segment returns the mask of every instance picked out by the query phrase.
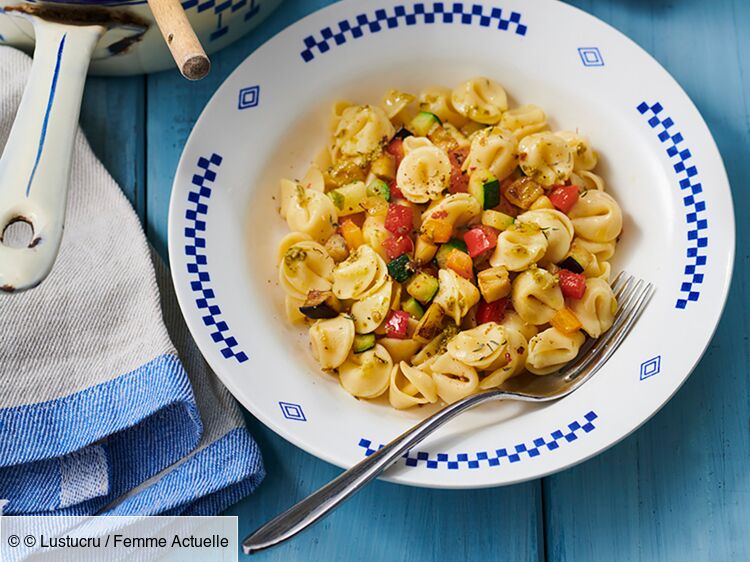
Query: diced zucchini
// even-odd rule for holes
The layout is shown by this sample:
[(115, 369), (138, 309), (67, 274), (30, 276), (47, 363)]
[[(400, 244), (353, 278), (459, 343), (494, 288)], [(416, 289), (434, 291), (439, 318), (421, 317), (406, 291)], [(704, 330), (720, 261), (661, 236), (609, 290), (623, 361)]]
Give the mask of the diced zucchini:
[(339, 216), (343, 216), (362, 212), (363, 208), (362, 206), (367, 197), (367, 190), (364, 182), (357, 181), (331, 191), (327, 193), (336, 207)]
[(561, 262), (557, 265), (561, 269), (565, 269), (577, 274), (580, 274), (584, 272), (584, 267), (571, 255), (569, 255)]
[(468, 192), (479, 202), (483, 209), (491, 209), (497, 206), (500, 202), (500, 184), (496, 177), (488, 171), (484, 170), (478, 170), (471, 175), (468, 187)]
[(387, 266), (389, 274), (396, 282), (403, 283), (413, 275), (416, 271), (409, 255), (407, 254), (403, 254), (389, 262)]
[(559, 265), (559, 267), (578, 273), (589, 272), (594, 276), (597, 268), (596, 258), (590, 251), (578, 244), (575, 239), (570, 248), (568, 255)]
[(374, 179), (367, 187), (366, 191), (368, 196), (377, 196), (381, 197), (387, 201), (391, 201), (391, 193), (389, 185), (381, 179)]
[(421, 236), (417, 236), (415, 247), (414, 257), (417, 264), (422, 265), (426, 264), (434, 258), (438, 248), (437, 245), (425, 239)]
[(432, 129), (434, 127), (442, 124), (441, 120), (433, 113), (422, 111), (413, 118), (409, 126), (410, 131), (415, 135), (424, 137), (428, 135)]
[(494, 302), (509, 295), (511, 291), (511, 284), (508, 271), (503, 265), (486, 269), (482, 271), (477, 275), (477, 279), (480, 291), (484, 299), (489, 303)]
[(353, 349), (354, 353), (361, 353), (368, 350), (373, 348), (376, 343), (376, 338), (374, 334), (358, 334), (354, 336)]
[(536, 200), (544, 194), (542, 187), (535, 181), (528, 177), (523, 177), (505, 186), (502, 193), (505, 198), (512, 204), (522, 209), (529, 209)]
[(395, 160), (393, 156), (387, 153), (383, 153), (379, 157), (372, 161), (370, 172), (380, 178), (384, 178), (390, 181), (395, 178), (396, 171)]
[(413, 317), (418, 320), (420, 320), (424, 314), (424, 310), (420, 303), (416, 299), (412, 297), (402, 304), (402, 310), (408, 313)]
[(433, 302), (428, 308), (416, 327), (414, 332), (413, 339), (422, 343), (430, 342), (434, 338), (442, 332), (442, 321), (445, 315), (444, 311), (440, 305)]
[(507, 229), (514, 223), (515, 219), (511, 216), (501, 212), (493, 210), (484, 210), (481, 219), (482, 224), (496, 229), (502, 231)]
[(426, 304), (432, 300), (438, 290), (439, 284), (438, 279), (431, 275), (425, 272), (420, 272), (413, 277), (406, 287), (407, 293), (422, 304)]
[(340, 309), (340, 304), (338, 300), (331, 291), (323, 291), (311, 290), (308, 294), (306, 299), (302, 306), (299, 307), (299, 311), (307, 317), (313, 319), (328, 319), (337, 317)]
[(459, 239), (454, 238), (441, 245), (436, 254), (436, 260), (440, 269), (445, 268), (448, 256), (453, 249), (457, 249), (468, 254), (468, 250), (464, 241)]

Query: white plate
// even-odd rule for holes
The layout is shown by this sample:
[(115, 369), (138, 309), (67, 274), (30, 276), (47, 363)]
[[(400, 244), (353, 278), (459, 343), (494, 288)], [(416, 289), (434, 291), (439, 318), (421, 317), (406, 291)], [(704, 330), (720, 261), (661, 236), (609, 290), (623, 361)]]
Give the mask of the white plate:
[(182, 156), (173, 189), (169, 225), (169, 250), (176, 291), (193, 335), (215, 372), (243, 405), (282, 436), (316, 456), (346, 468), (420, 419), (426, 410), (397, 411), (384, 404), (356, 400), (315, 367), (304, 334), (286, 323), (275, 263), (277, 243), (288, 229), (276, 211), (278, 178), (302, 175), (314, 154), (324, 145), (331, 102), (340, 98), (376, 103), (387, 88), (415, 91), (432, 84), (451, 86), (476, 75), (490, 76), (504, 85), (515, 103), (538, 103), (551, 117), (553, 127), (583, 130), (602, 157), (599, 169), (625, 212), (625, 226), (614, 265), (655, 283), (658, 292), (639, 324), (601, 373), (573, 395), (545, 407), (503, 403), (467, 413), (438, 432), (386, 473), (389, 480), (418, 486), (464, 488), (508, 484), (545, 475), (589, 458), (626, 436), (656, 412), (682, 384), (701, 357), (718, 323), (731, 279), (735, 239), (731, 195), (722, 161), (705, 123), (687, 96), (663, 68), (630, 40), (602, 22), (565, 4), (549, 1), (501, 1), (480, 5), (456, 2), (343, 1), (315, 13), (282, 32), (246, 59), (213, 96), (194, 128)]

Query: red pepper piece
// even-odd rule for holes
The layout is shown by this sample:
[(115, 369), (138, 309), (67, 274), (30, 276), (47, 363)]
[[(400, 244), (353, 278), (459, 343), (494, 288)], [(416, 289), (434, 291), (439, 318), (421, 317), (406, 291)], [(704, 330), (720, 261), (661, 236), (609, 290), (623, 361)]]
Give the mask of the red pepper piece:
[(465, 233), (464, 238), (469, 254), (472, 258), (476, 257), (493, 248), (497, 245), (498, 232), (494, 229), (483, 225), (471, 229)]
[(574, 299), (581, 299), (585, 293), (586, 287), (586, 279), (584, 275), (575, 273), (565, 269), (561, 269), (558, 273), (560, 288), (563, 294), (563, 296)]
[(449, 157), (451, 165), (451, 174), (449, 190), (450, 193), (464, 193), (468, 192), (469, 176), (467, 173), (462, 172), (461, 167), (462, 163), (465, 159), (468, 153), (468, 149), (464, 148), (465, 149), (459, 149), (449, 154)]
[(476, 316), (476, 320), (478, 325), (490, 322), (501, 323), (504, 317), (505, 311), (507, 304), (507, 298), (503, 298), (496, 301), (489, 303), (483, 299), (481, 299), (478, 305)]
[(385, 221), (385, 228), (396, 236), (409, 234), (413, 227), (413, 218), (414, 214), (412, 209), (403, 205), (396, 204), (391, 204), (389, 205)]
[(567, 215), (577, 202), (579, 198), (578, 186), (573, 185), (567, 186), (559, 186), (554, 188), (550, 193), (548, 197), (555, 208), (556, 208)]
[(393, 236), (383, 241), (382, 244), (390, 261), (404, 254), (412, 254), (414, 247), (412, 240), (407, 236)]
[(390, 192), (391, 196), (391, 200), (401, 199), (405, 198), (402, 192), (398, 186), (396, 181), (394, 178), (389, 184)]
[(400, 339), (405, 339), (407, 336), (407, 331), (409, 316), (408, 312), (402, 310), (400, 311), (391, 311), (388, 316), (385, 322), (384, 327), (387, 338), (388, 337)]

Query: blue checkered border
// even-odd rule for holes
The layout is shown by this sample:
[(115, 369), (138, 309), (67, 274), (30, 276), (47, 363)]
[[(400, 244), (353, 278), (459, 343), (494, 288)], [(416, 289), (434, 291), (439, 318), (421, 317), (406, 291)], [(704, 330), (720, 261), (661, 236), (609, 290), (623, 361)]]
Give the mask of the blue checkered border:
[(223, 160), (221, 156), (215, 153), (208, 158), (200, 157), (197, 162), (198, 172), (191, 177), (192, 188), (188, 193), (188, 208), (185, 213), (186, 225), (184, 230), (185, 244), (184, 249), (187, 260), (187, 272), (191, 276), (190, 287), (196, 297), (195, 303), (201, 313), (204, 324), (212, 330), (211, 337), (220, 347), (221, 355), (227, 359), (233, 358), (241, 363), (248, 360), (247, 353), (240, 351), (238, 341), (229, 334), (229, 327), (225, 321), (221, 319), (222, 313), (210, 284), (211, 280), (207, 267), (206, 244), (206, 216), (208, 212), (208, 203), (213, 189), (209, 185), (215, 181), (217, 175), (215, 170)]
[[(438, 453), (434, 455), (428, 452), (420, 451), (410, 451), (403, 455), (406, 466), (411, 467), (423, 466), (429, 469), (446, 469), (450, 470), (467, 469), (477, 469), (483, 466), (495, 467), (518, 462), (539, 456), (543, 453), (556, 450), (563, 444), (573, 442), (583, 435), (592, 432), (596, 427), (593, 422), (599, 417), (593, 410), (584, 415), (584, 422), (574, 421), (567, 425), (567, 429), (563, 430), (558, 429), (550, 433), (549, 437), (538, 437), (530, 443), (521, 443), (509, 448), (503, 448), (492, 451), (481, 451), (473, 453), (459, 453), (452, 457), (446, 453)], [(357, 445), (364, 449), (364, 455), (369, 456), (384, 446), (381, 445), (374, 449), (372, 441), (362, 438)]]
[(685, 146), (683, 135), (678, 131), (672, 118), (664, 115), (664, 110), (660, 102), (650, 105), (645, 101), (636, 106), (639, 113), (647, 117), (649, 126), (657, 131), (659, 140), (666, 145), (667, 155), (672, 159), (674, 171), (678, 178), (683, 195), (683, 204), (686, 210), (686, 220), (688, 227), (687, 238), (688, 242), (687, 263), (684, 270), (685, 279), (680, 288), (681, 294), (676, 301), (675, 308), (684, 310), (689, 302), (698, 300), (700, 295), (700, 286), (704, 280), (704, 270), (697, 269), (707, 266), (707, 257), (705, 251), (708, 245), (708, 222), (705, 217), (706, 204), (702, 195), (703, 189), (698, 177), (698, 170), (692, 162), (692, 152)]
[(333, 46), (339, 46), (347, 42), (348, 38), (355, 39), (363, 37), (366, 32), (373, 34), (385, 29), (391, 29), (401, 26), (413, 26), (420, 22), (426, 24), (442, 23), (446, 24), (459, 23), (466, 25), (475, 25), (505, 31), (512, 30), (516, 35), (524, 36), (529, 28), (521, 22), (521, 14), (510, 10), (506, 19), (503, 9), (496, 7), (486, 7), (480, 4), (434, 2), (430, 4), (419, 2), (409, 5), (396, 5), (391, 12), (385, 9), (377, 9), (370, 15), (363, 12), (351, 20), (343, 20), (337, 23), (337, 30), (327, 26), (321, 30), (319, 40), (313, 34), (303, 39), (305, 48), (300, 54), (305, 63), (312, 61), (316, 57), (315, 48), (319, 54), (326, 53)]

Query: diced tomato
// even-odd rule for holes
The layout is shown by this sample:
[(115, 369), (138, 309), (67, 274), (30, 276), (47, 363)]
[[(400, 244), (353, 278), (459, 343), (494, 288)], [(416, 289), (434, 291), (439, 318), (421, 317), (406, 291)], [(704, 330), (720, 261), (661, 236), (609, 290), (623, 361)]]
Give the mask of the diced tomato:
[(497, 245), (498, 234), (496, 230), (484, 225), (473, 228), (465, 233), (464, 238), (470, 257), (474, 258), (493, 248)]
[(558, 273), (560, 288), (563, 294), (563, 296), (574, 299), (581, 299), (585, 293), (586, 287), (586, 280), (585, 275), (574, 273), (566, 269), (561, 269)]
[(365, 241), (361, 229), (352, 220), (348, 219), (343, 220), (339, 228), (341, 234), (345, 240), (348, 248), (352, 251), (365, 243)]
[(491, 303), (489, 303), (483, 299), (481, 299), (477, 307), (476, 318), (477, 324), (482, 324), (490, 322), (501, 323), (504, 317), (505, 311), (507, 304), (507, 298), (502, 298)]
[(461, 171), (461, 166), (468, 153), (468, 149), (464, 148), (465, 149), (459, 149), (449, 154), (451, 166), (451, 180), (449, 188), (450, 193), (468, 193), (469, 175)]
[(392, 155), (395, 159), (395, 165), (397, 170), (404, 156), (403, 147), (403, 141), (401, 138), (395, 137), (389, 143), (386, 147), (385, 152)]
[(471, 279), (473, 276), (473, 263), (471, 257), (467, 254), (457, 249), (454, 249), (449, 253), (445, 263), (445, 267), (452, 270), (459, 275), (467, 279)]
[(392, 260), (406, 253), (411, 254), (414, 249), (414, 244), (409, 236), (402, 235), (400, 236), (393, 236), (383, 241), (382, 245), (386, 252), (388, 259)]
[(401, 199), (405, 198), (403, 194), (397, 185), (396, 179), (393, 179), (389, 184), (391, 200)]
[(401, 310), (397, 311), (391, 311), (386, 319), (384, 326), (386, 336), (391, 338), (404, 339), (407, 337), (407, 331), (409, 316), (408, 312)]
[(578, 186), (573, 185), (561, 186), (556, 187), (549, 193), (548, 197), (555, 208), (566, 214), (570, 212), (570, 211), (577, 202), (579, 198)]
[(414, 214), (412, 209), (404, 205), (394, 204), (393, 203), (389, 205), (385, 221), (385, 227), (387, 230), (395, 235), (404, 235), (410, 233), (413, 227), (413, 218)]

